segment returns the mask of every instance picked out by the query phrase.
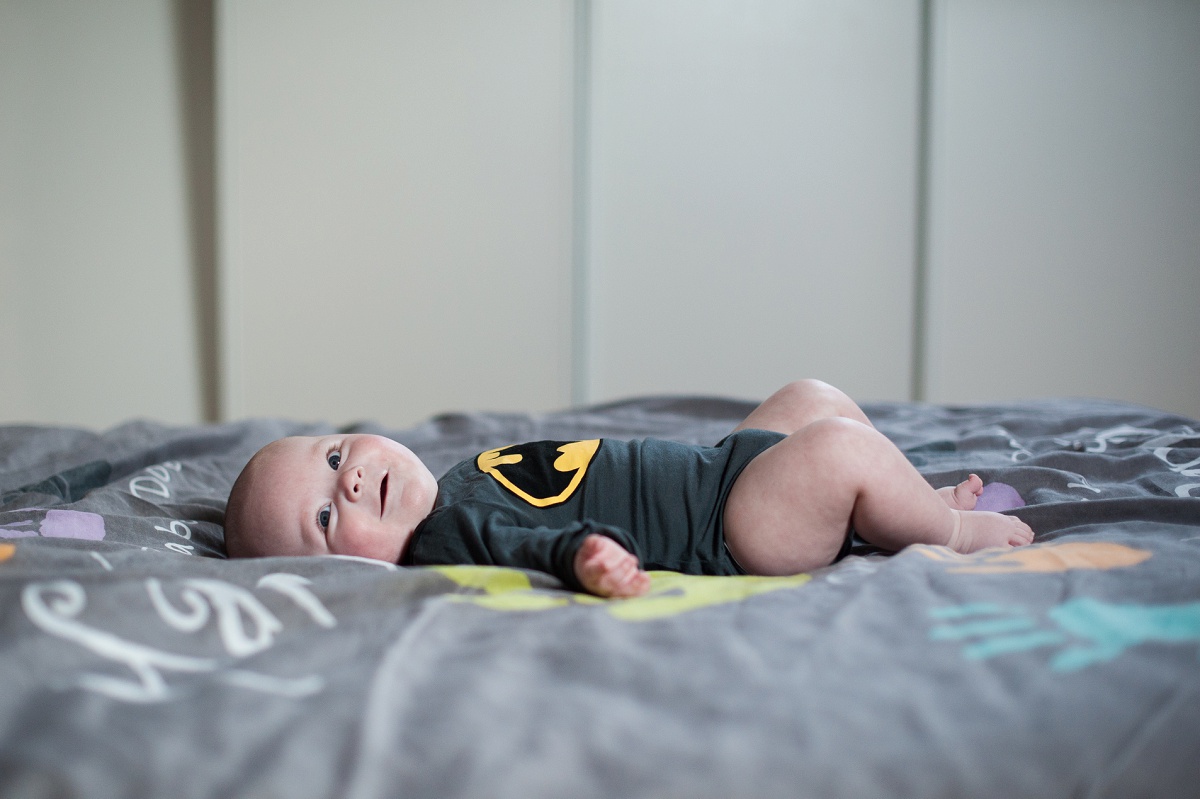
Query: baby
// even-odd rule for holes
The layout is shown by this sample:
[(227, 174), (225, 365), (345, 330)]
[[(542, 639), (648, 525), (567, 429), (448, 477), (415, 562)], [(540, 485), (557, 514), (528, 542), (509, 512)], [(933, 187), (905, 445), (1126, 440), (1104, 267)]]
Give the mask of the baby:
[(956, 486), (934, 490), (848, 396), (825, 383), (804, 379), (784, 387), (761, 404), (720, 443), (712, 448), (659, 440), (538, 442), (490, 450), (451, 469), (439, 482), (411, 451), (388, 438), (358, 434), (285, 438), (267, 445), (251, 459), (232, 488), (226, 514), (226, 545), (229, 557), (329, 554), (353, 555), (410, 565), (473, 563), (531, 568), (553, 574), (570, 587), (609, 597), (638, 596), (649, 589), (648, 568), (699, 574), (787, 575), (827, 566), (847, 554), (852, 531), (870, 543), (893, 552), (913, 543), (944, 545), (962, 553), (1031, 543), (1034, 532), (1018, 518), (973, 509), (984, 485), (975, 474)]

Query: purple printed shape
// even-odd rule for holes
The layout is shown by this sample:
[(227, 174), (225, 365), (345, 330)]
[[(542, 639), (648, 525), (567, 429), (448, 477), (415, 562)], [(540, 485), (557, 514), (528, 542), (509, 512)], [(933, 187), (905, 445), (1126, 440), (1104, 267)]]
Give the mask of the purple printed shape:
[(1004, 511), (1024, 507), (1026, 503), (1014, 487), (1004, 483), (994, 482), (984, 486), (983, 490), (976, 503), (975, 510), (982, 511)]
[(41, 535), (47, 537), (58, 537), (91, 540), (102, 540), (105, 535), (104, 520), (102, 516), (93, 513), (69, 510), (48, 510), (42, 522), (40, 528)]

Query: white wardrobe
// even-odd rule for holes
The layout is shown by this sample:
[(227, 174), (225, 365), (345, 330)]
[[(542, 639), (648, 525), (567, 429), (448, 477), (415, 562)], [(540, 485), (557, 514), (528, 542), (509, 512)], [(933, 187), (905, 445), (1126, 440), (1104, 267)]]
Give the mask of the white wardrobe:
[[(950, 0), (755, 0), (748, 2), (593, 0), (290, 3), (216, 0), (211, 39), (215, 97), (215, 299), (194, 303), (195, 248), (186, 247), (192, 208), (177, 202), (179, 166), (162, 165), (137, 201), (171, 217), (154, 229), (180, 257), (137, 251), (134, 264), (116, 257), (121, 247), (61, 213), (35, 208), (0, 174), (2, 221), (39, 236), (0, 240), (4, 351), (33, 345), (52, 358), (5, 370), (0, 418), (104, 425), (138, 414), (180, 421), (262, 415), (406, 425), (443, 410), (543, 410), (634, 395), (689, 392), (759, 398), (795, 376), (822, 376), (863, 400), (987, 401), (1051, 395), (1104, 396), (1200, 415), (1200, 5), (1193, 2)], [(37, 331), (73, 323), (59, 308), (94, 296), (85, 281), (32, 279), (44, 267), (66, 277), (101, 273), (113, 313), (138, 313), (146, 300), (122, 289), (164, 271), (177, 325), (161, 341), (177, 392), (146, 401), (159, 362), (97, 357)], [(178, 4), (124, 0), (128, 7), (153, 7), (175, 22), (108, 33), (141, 38), (147, 67), (161, 69), (190, 39)], [(31, 149), (41, 167), (1, 165), (35, 184), (62, 142), (31, 136), (22, 116), (0, 116), (0, 138)], [(87, 121), (82, 105), (51, 100), (5, 78), (0, 107), (55, 108), (59, 124)], [(105, 376), (112, 401), (57, 400), (78, 369)], [(125, 183), (94, 191), (90, 211), (102, 220), (134, 203)], [(117, 318), (94, 313), (88, 328), (118, 350), (140, 340)], [(33, 4), (9, 3), (0, 14), (38, 23), (48, 38), (62, 21)], [(73, 157), (127, 163), (145, 160), (134, 151), (76, 146)], [(189, 98), (141, 93), (142, 114), (170, 115)], [(111, 59), (88, 62), (113, 84), (140, 66)], [(149, 135), (171, 153), (179, 128)], [(210, 364), (203, 360), (205, 334), (218, 341)], [(29, 53), (35, 74), (51, 67)]]

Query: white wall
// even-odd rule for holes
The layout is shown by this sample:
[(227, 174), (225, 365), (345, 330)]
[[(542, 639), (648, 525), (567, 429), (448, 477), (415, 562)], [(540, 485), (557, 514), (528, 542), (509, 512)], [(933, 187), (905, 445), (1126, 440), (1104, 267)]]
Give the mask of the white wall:
[(136, 415), (181, 422), (197, 421), (202, 411), (192, 279), (178, 69), (171, 4), (160, 0), (117, 0), (101, 3), (0, 1), (0, 342), (0, 419), (9, 422), (52, 422), (104, 427)]
[[(932, 0), (930, 115), (920, 122), (921, 0), (645, 4), (616, 0), (295, 3), (123, 0), (100, 4), (0, 0), (0, 420), (108, 425), (135, 415), (189, 423), (222, 415), (266, 414), (406, 424), (434, 412), (463, 408), (537, 409), (644, 392), (699, 391), (758, 397), (794, 375), (824, 375), (863, 399), (922, 398), (950, 402), (1071, 394), (1139, 401), (1200, 417), (1200, 6), (1183, 0), (1141, 2)], [(220, 225), (211, 229), (213, 163), (203, 141), (213, 122), (198, 105), (213, 42), (192, 32), (216, 2)], [(219, 241), (223, 279), (219, 307), (211, 297), (212, 241)]]

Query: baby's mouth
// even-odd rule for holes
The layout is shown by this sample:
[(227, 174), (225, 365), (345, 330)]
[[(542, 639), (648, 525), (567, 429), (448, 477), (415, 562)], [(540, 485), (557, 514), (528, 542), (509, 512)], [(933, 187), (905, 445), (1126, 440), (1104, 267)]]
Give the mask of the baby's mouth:
[(382, 519), (385, 510), (386, 504), (388, 484), (388, 475), (386, 472), (382, 479), (380, 489), (380, 514)]

